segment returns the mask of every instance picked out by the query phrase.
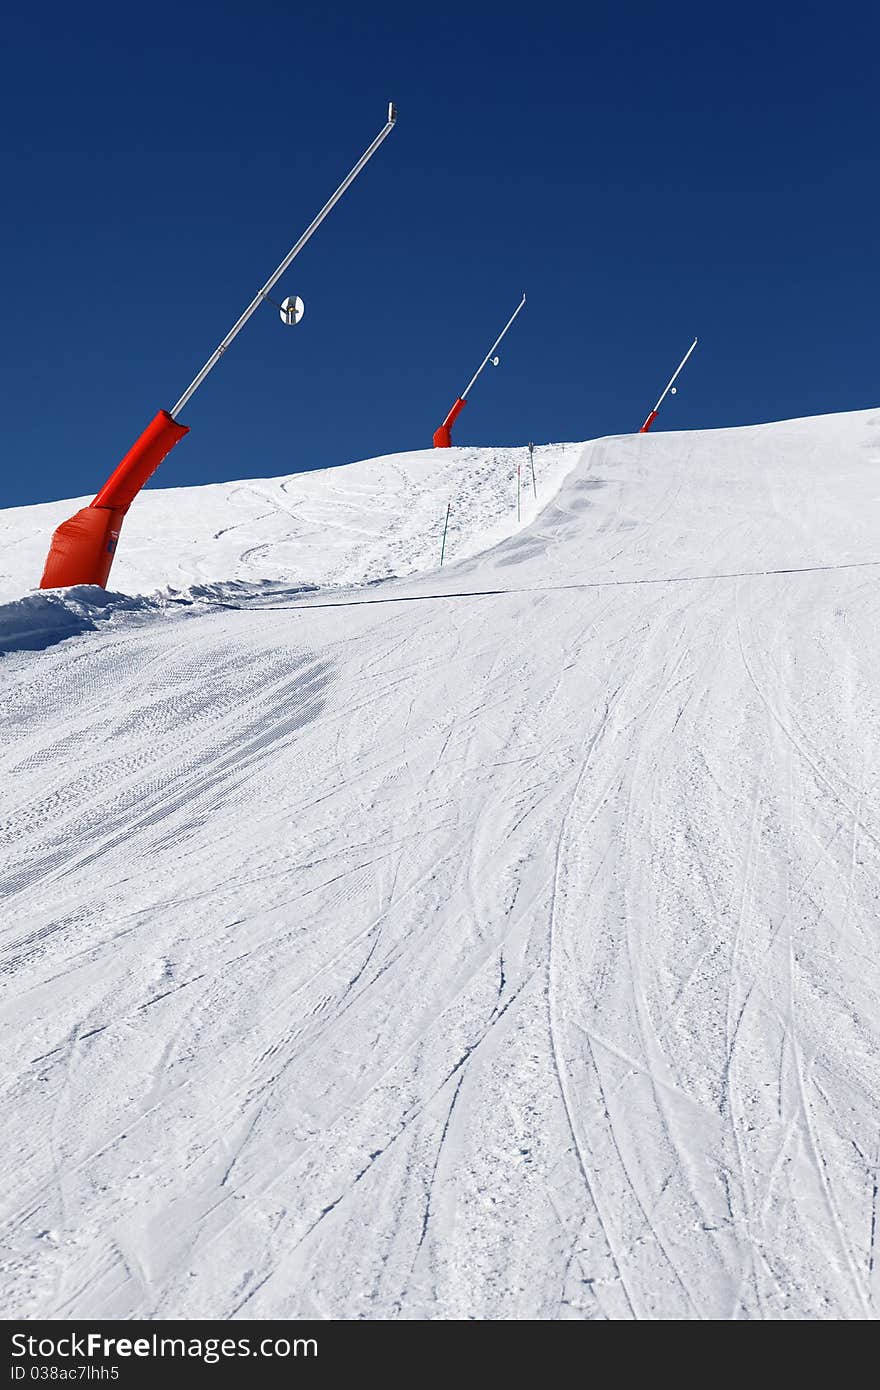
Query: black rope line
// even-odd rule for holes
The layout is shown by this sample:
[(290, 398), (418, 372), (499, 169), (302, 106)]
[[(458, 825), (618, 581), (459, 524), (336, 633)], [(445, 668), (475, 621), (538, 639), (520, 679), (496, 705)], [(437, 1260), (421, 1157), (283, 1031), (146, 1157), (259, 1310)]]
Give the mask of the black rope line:
[[(440, 601), (447, 599), (472, 598), (587, 590), (596, 588), (650, 586), (720, 581), (742, 578), (757, 578), (880, 567), (880, 560), (744, 571), (735, 571), (712, 574), (584, 581), (565, 584), (518, 588), (505, 588), (442, 593), (412, 594), (372, 598), (279, 604), (260, 603), (257, 597), (250, 603), (232, 603), (208, 600), (206, 605), (233, 611), (300, 611), (312, 609), (344, 608), (409, 602)], [(204, 601), (192, 600), (197, 604)]]

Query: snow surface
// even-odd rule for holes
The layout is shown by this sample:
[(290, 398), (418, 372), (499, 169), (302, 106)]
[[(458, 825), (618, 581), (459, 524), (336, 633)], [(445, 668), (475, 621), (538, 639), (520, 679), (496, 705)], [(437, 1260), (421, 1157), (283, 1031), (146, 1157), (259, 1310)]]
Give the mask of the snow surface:
[[(513, 450), (405, 456), (328, 473), (304, 479), (146, 494), (127, 520), (113, 581), (148, 598), (33, 595), (0, 611), (9, 652), (3, 659), (2, 960), (2, 1314), (8, 1317), (635, 1318), (872, 1318), (880, 1303), (876, 1239), (880, 1120), (878, 905), (880, 901), (880, 411), (726, 431), (622, 437), (543, 453), (537, 472), (543, 511), (519, 530), (511, 515)], [(18, 600), (41, 566), (47, 529), (73, 509), (69, 503), (5, 513), (7, 599)], [(451, 564), (432, 574), (450, 483), (476, 480)], [(177, 527), (160, 558), (147, 545), (171, 517)]]
[[(521, 470), (521, 518), (528, 523), (575, 462), (582, 446), (561, 444), (534, 448), (534, 489), (527, 449), (431, 449), (373, 459), (341, 467), (287, 476), (197, 487), (144, 490), (127, 516), (112, 573), (113, 588), (129, 594), (234, 581), (253, 583), (361, 584), (433, 568), (439, 563), (446, 506), (451, 503), (446, 561), (473, 555), (516, 530), (516, 471)], [(17, 599), (39, 583), (52, 530), (92, 499), (88, 497), (0, 511), (0, 602)]]

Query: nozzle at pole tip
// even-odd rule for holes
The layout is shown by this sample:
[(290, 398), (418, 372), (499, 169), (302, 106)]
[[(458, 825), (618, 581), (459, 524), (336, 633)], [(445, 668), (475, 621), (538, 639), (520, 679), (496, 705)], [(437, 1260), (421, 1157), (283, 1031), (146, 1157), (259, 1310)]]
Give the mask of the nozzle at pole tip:
[(387, 119), (389, 124), (396, 124), (398, 113), (396, 105), (393, 101), (389, 101), (388, 106), (388, 114)]

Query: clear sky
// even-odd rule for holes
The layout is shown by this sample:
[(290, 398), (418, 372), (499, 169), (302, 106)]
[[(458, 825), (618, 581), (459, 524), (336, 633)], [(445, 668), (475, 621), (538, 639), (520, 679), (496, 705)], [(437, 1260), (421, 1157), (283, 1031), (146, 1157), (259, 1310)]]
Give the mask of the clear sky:
[(282, 474), (425, 445), (525, 288), (530, 299), (503, 349), (501, 369), (484, 373), (454, 431), (457, 442), (494, 445), (591, 437), (636, 429), (695, 333), (701, 342), (655, 428), (715, 427), (872, 406), (880, 401), (877, 241), (880, 210), (877, 145), (879, 22), (877, 5), (584, 3), (304, 4), (230, 0), (144, 6), (11, 3), (3, 13), (0, 106), (5, 205), (0, 231), (5, 329), (0, 364), (5, 402), (0, 506), (94, 493), (157, 408), (168, 408), (383, 123), (388, 99), (399, 104), (399, 125), (278, 288), (306, 299), (304, 322), (291, 330), (262, 308), (181, 417), (191, 428), (151, 484), (167, 486)]

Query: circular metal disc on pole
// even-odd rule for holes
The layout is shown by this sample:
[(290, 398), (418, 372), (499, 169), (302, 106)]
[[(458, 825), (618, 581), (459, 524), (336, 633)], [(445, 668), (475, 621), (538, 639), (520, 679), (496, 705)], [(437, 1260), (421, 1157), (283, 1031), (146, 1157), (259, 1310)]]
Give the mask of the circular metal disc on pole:
[(299, 323), (304, 313), (304, 301), (298, 296), (288, 296), (282, 302), (279, 309), (279, 315), (282, 322), (289, 326)]

